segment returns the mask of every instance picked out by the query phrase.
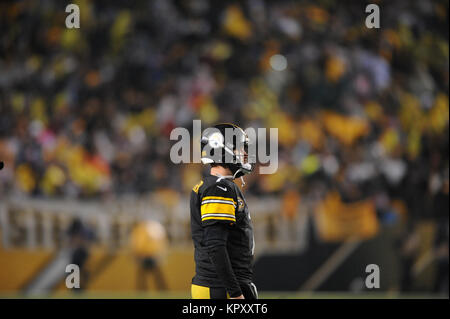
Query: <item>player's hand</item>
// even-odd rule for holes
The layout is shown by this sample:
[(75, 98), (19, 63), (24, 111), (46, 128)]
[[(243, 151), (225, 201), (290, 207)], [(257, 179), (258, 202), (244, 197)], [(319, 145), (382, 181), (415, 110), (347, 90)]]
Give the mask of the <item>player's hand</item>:
[(240, 296), (236, 297), (232, 298), (234, 297), (230, 297), (230, 299), (245, 299), (243, 295), (241, 294)]

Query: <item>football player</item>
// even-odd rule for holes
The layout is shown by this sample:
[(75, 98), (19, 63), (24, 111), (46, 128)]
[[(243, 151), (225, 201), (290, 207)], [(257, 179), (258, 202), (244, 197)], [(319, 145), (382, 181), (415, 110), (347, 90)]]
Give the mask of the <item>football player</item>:
[(253, 164), (249, 162), (248, 148), (249, 142), (247, 134), (238, 126), (231, 124), (219, 124), (204, 131), (201, 138), (201, 147), (202, 163), (211, 165), (210, 174), (194, 187), (191, 193), (190, 205), (191, 213), (191, 229), (195, 250), (196, 273), (192, 280), (191, 293), (193, 299), (257, 299), (257, 291), (255, 286), (252, 282), (254, 245), (253, 229), (249, 212), (245, 199), (239, 187), (235, 184), (234, 180), (252, 172)]

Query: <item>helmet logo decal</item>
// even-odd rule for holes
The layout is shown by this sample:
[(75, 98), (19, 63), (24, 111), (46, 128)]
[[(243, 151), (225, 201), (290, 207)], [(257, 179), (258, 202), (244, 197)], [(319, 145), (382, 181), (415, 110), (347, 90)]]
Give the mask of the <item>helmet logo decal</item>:
[[(260, 174), (272, 174), (276, 172), (278, 168), (278, 128), (270, 128), (269, 135), (266, 128), (248, 128), (244, 130), (236, 125), (228, 123), (218, 124), (212, 127), (209, 127), (202, 131), (200, 120), (193, 120), (192, 131), (191, 133), (187, 128), (179, 127), (173, 129), (170, 134), (170, 140), (178, 141), (172, 145), (170, 151), (170, 159), (174, 164), (185, 163), (191, 163), (216, 164), (226, 165), (233, 173), (234, 179), (252, 172), (257, 162), (261, 164), (258, 169)], [(193, 132), (193, 139), (190, 138)], [(194, 140), (194, 145), (190, 144)]]
[(215, 149), (221, 147), (223, 147), (224, 138), (222, 134), (219, 132), (214, 132), (208, 139), (208, 143), (211, 147)]

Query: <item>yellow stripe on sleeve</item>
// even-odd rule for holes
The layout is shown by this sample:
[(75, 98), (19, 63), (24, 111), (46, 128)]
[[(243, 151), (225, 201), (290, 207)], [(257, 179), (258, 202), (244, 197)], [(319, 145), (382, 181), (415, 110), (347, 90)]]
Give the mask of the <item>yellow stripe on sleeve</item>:
[(206, 217), (201, 219), (203, 220), (201, 221), (209, 220), (213, 220), (211, 219), (218, 220), (223, 220), (236, 221), (236, 219), (232, 217), (228, 218), (229, 217)]
[(209, 203), (201, 205), (201, 214), (202, 216), (206, 214), (222, 214), (229, 215), (233, 218), (235, 218), (235, 208), (233, 205), (221, 203)]

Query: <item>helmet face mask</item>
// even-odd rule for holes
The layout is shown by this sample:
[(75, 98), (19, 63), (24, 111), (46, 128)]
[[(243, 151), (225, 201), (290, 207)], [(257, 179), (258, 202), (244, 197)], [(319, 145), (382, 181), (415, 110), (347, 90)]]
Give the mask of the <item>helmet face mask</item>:
[(255, 165), (251, 163), (253, 159), (248, 153), (249, 147), (249, 139), (246, 133), (238, 126), (231, 124), (219, 124), (213, 127), (205, 129), (202, 135), (201, 142), (201, 160), (203, 164), (219, 164), (230, 169), (233, 173), (233, 177), (236, 178), (251, 173)]

